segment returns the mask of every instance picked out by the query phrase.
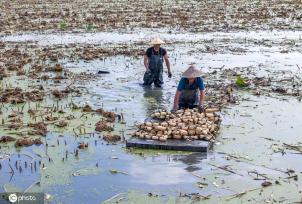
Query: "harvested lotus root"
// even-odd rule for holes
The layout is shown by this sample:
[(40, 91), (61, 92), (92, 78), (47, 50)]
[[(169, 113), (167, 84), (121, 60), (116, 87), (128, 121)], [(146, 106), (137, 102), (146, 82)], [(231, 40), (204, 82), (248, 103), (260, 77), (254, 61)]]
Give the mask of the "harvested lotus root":
[(154, 119), (159, 119), (160, 122), (148, 122), (142, 123), (138, 125), (138, 130), (132, 136), (137, 137), (143, 139), (147, 139), (163, 141), (167, 141), (167, 139), (202, 140), (208, 140), (206, 141), (214, 140), (220, 125), (220, 118), (218, 114), (215, 113), (220, 110), (216, 108), (207, 108), (204, 113), (199, 113), (197, 109), (193, 109), (179, 110), (174, 113), (171, 113), (167, 111), (161, 110), (152, 113), (151, 116)]

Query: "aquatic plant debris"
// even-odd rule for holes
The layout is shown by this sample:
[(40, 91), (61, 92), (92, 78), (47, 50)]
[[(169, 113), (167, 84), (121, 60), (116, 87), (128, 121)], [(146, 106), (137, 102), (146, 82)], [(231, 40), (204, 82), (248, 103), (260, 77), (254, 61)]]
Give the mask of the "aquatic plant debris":
[[(300, 11), (301, 5), (299, 1), (287, 2), (282, 1), (278, 2), (267, 1), (263, 2), (246, 1), (232, 2), (217, 1), (213, 2), (179, 1), (176, 3), (169, 1), (161, 2), (147, 1), (143, 4), (135, 1), (120, 1), (116, 2), (112, 1), (100, 2), (90, 0), (86, 3), (82, 2), (60, 2), (56, 4), (46, 4), (42, 6), (28, 3), (24, 4), (20, 4), (16, 3), (11, 6), (5, 6), (9, 1), (4, 1), (2, 8), (4, 18), (2, 19), (3, 32), (8, 33), (19, 31), (48, 30), (55, 29), (60, 31), (81, 29), (85, 31), (93, 26), (94, 29), (101, 30), (148, 27), (155, 28), (167, 27), (167, 28), (180, 26), (184, 29), (191, 31), (215, 31), (219, 30), (252, 29), (266, 28), (277, 29), (281, 28), (286, 29), (293, 29), (301, 27), (301, 15)], [(139, 16), (145, 16), (142, 18), (136, 18), (133, 14), (135, 13)], [(186, 15), (189, 9), (193, 15)], [(199, 8), (204, 8), (203, 12), (199, 12)], [(39, 21), (32, 21), (32, 19), (42, 19)], [(58, 12), (63, 7), (64, 11)]]
[(120, 173), (126, 175), (130, 175), (126, 172), (120, 171), (119, 170), (111, 169), (110, 172), (112, 174), (116, 174)]
[(105, 141), (110, 142), (117, 142), (121, 140), (121, 136), (117, 135), (113, 135), (109, 133), (109, 134), (104, 135), (103, 138)]
[(21, 139), (18, 139), (15, 144), (16, 147), (30, 146), (36, 144), (34, 145), (38, 145), (42, 144), (42, 141), (39, 139), (34, 139), (34, 140), (30, 138), (25, 138)]

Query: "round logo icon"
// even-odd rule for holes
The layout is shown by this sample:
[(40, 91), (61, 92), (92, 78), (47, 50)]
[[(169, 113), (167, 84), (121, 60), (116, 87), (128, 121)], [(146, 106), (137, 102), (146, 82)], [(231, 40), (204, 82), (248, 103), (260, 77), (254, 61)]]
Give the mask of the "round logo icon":
[(10, 194), (9, 196), (9, 200), (11, 203), (15, 203), (17, 200), (18, 199), (16, 194)]

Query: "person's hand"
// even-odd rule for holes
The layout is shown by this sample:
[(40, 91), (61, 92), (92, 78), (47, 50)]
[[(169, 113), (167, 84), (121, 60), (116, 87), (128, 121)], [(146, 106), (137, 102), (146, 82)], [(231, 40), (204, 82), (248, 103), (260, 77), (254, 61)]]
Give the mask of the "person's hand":
[(169, 71), (168, 73), (168, 77), (171, 78), (172, 77), (172, 73)]
[(201, 103), (198, 107), (198, 112), (200, 113), (204, 112), (204, 108), (202, 104)]

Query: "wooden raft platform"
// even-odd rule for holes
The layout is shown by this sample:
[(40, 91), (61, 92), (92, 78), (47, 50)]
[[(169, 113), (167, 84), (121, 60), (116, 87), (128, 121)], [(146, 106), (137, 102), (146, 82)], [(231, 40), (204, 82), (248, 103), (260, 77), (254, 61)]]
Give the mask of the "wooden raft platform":
[(181, 140), (168, 140), (165, 142), (158, 141), (154, 140), (147, 140), (135, 138), (130, 139), (126, 141), (126, 146), (127, 148), (132, 147), (148, 149), (172, 150), (179, 151), (203, 152), (207, 153), (210, 148), (212, 147), (213, 143), (208, 141), (196, 140), (191, 141)]

